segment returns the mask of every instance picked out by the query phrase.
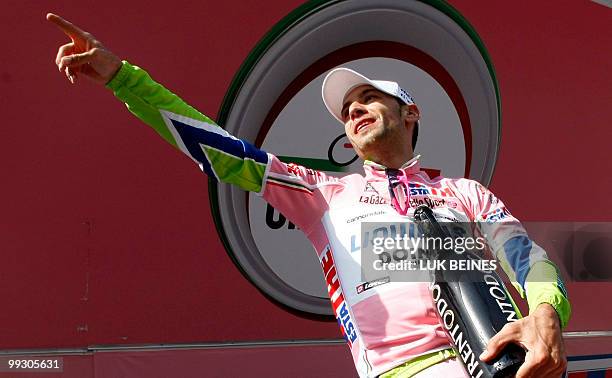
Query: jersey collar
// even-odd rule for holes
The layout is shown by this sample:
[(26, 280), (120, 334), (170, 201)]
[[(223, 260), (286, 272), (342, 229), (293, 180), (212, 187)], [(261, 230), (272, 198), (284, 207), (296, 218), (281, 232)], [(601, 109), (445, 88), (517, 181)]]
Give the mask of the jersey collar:
[[(386, 167), (380, 164), (376, 163), (372, 161), (366, 160), (364, 163), (364, 170), (367, 176), (370, 176), (386, 178), (387, 176), (385, 172)], [(420, 162), (418, 161), (421, 155), (417, 155), (405, 163), (399, 169), (404, 172), (405, 175), (411, 175), (416, 173), (420, 171)]]

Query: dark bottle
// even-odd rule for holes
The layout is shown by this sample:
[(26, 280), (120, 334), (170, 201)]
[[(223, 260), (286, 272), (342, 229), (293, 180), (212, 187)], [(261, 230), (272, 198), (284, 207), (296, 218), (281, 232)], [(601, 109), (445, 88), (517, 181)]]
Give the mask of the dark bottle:
[[(431, 291), (435, 307), (442, 325), (453, 345), (468, 374), (474, 378), (490, 378), (513, 377), (525, 359), (525, 350), (516, 344), (509, 344), (489, 363), (481, 362), (478, 357), (486, 348), (487, 343), (507, 323), (518, 320), (518, 315), (502, 280), (493, 270), (463, 269), (447, 270), (438, 269), (432, 271)], [(450, 233), (438, 223), (429, 207), (422, 205), (415, 210), (414, 217), (422, 236), (426, 238), (451, 238)], [(425, 251), (425, 258), (432, 260), (457, 260), (455, 264), (482, 262), (481, 257), (469, 251), (458, 253), (450, 249), (438, 248), (430, 248)]]

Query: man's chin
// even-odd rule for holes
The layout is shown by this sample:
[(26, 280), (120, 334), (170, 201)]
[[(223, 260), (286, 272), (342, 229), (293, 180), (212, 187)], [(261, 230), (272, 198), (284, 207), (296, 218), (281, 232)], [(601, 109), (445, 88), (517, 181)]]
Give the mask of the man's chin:
[(380, 145), (381, 140), (381, 136), (380, 133), (376, 133), (375, 130), (366, 130), (366, 131), (361, 137), (359, 145), (363, 147), (365, 149), (376, 148), (376, 146)]

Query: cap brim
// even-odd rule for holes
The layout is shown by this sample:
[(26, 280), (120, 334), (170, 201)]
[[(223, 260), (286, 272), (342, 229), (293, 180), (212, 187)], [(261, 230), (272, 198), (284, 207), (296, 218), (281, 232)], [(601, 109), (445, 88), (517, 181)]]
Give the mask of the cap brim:
[(329, 111), (339, 122), (343, 123), (341, 113), (344, 99), (348, 92), (358, 86), (363, 85), (370, 85), (377, 87), (370, 79), (348, 68), (336, 68), (328, 73), (324, 80), (322, 87), (322, 92), (323, 102)]

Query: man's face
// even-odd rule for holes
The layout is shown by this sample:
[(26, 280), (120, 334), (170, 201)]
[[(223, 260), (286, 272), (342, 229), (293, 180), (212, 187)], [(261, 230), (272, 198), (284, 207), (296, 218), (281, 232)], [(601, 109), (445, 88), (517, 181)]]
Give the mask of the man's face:
[(357, 153), (362, 159), (374, 160), (373, 157), (379, 156), (382, 149), (396, 150), (398, 143), (403, 145), (411, 143), (411, 134), (397, 100), (393, 97), (382, 92), (369, 85), (362, 85), (351, 90), (344, 99), (341, 116), (345, 126), (346, 135)]

